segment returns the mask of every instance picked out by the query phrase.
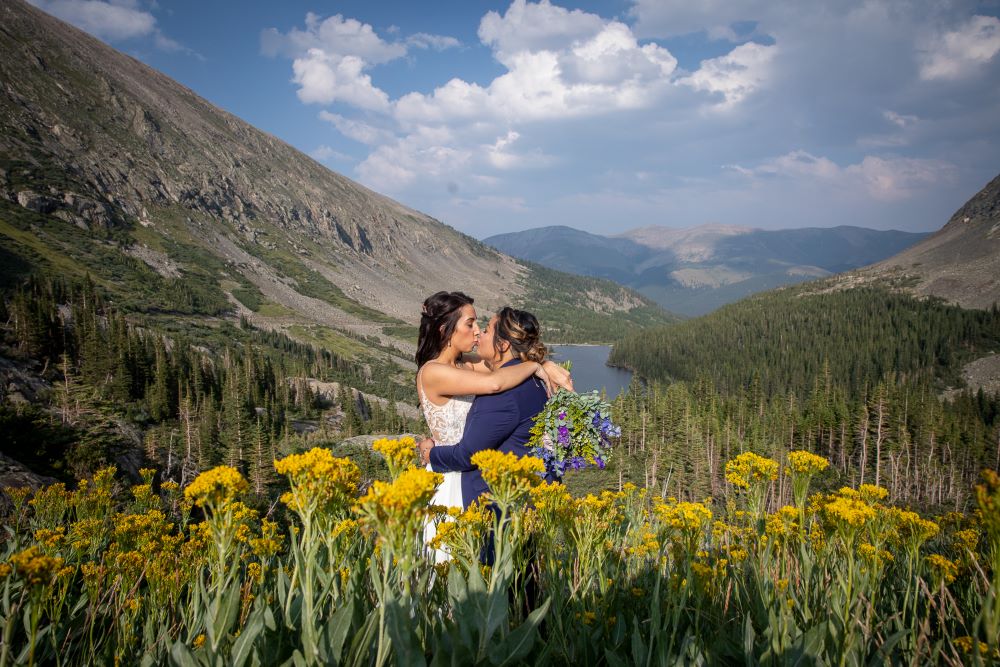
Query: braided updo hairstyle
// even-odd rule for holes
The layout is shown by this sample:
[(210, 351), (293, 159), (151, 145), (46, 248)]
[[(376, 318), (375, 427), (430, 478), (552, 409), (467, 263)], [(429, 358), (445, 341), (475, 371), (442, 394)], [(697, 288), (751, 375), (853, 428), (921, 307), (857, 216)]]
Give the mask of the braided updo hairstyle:
[(547, 349), (540, 339), (540, 328), (537, 318), (529, 312), (520, 310), (506, 306), (496, 313), (496, 322), (494, 326), (493, 345), (498, 357), (502, 355), (501, 342), (509, 344), (514, 357), (524, 361), (533, 361), (541, 363), (546, 359)]
[(415, 357), (418, 368), (439, 355), (453, 334), (459, 320), (461, 308), (466, 305), (473, 305), (474, 299), (462, 293), (440, 291), (424, 300), (419, 330), (417, 351)]

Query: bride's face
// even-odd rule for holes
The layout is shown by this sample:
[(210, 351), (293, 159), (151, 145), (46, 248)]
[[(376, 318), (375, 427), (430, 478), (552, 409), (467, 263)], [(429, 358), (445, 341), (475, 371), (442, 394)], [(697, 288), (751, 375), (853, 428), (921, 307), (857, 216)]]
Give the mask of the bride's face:
[(475, 346), (480, 336), (481, 332), (476, 317), (476, 312), (473, 306), (469, 305), (464, 305), (460, 311), (458, 321), (456, 326), (449, 341), (452, 347), (463, 353), (471, 352)]

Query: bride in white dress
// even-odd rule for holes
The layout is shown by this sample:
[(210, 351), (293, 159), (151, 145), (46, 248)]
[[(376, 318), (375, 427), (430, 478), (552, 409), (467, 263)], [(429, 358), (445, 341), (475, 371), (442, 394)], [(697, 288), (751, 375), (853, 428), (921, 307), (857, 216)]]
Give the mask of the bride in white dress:
[[(528, 362), (493, 370), (471, 354), (478, 341), (480, 333), (472, 298), (460, 292), (439, 292), (424, 300), (416, 356), (418, 371), (416, 380), (420, 403), (433, 438), (437, 444), (457, 444), (462, 438), (466, 417), (475, 396), (500, 392), (518, 385), (533, 375), (537, 375), (549, 386), (552, 381), (558, 386), (572, 387), (569, 375), (562, 367), (547, 361), (543, 364)], [(463, 508), (461, 473), (446, 473), (431, 504), (449, 507)], [(435, 523), (429, 521), (425, 529), (425, 544), (436, 535)], [(434, 555), (435, 563), (450, 559), (447, 551), (440, 548)]]

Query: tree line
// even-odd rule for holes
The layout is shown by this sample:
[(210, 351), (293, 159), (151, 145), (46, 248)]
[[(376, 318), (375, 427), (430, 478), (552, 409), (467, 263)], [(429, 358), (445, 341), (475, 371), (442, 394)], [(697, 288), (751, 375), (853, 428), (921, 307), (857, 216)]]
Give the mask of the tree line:
[(1000, 351), (1000, 311), (995, 307), (989, 310), (965, 310), (934, 298), (922, 299), (877, 288), (860, 288), (824, 293), (809, 293), (815, 284), (777, 290), (749, 298), (699, 318), (626, 336), (615, 344), (609, 363), (631, 368), (644, 377), (662, 381), (693, 381), (703, 375), (711, 378), (722, 392), (732, 392), (756, 385), (767, 395), (808, 392), (814, 379), (827, 367), (832, 382), (854, 393), (892, 373), (904, 379), (932, 379), (940, 386), (959, 386), (961, 364), (985, 353)]
[[(254, 492), (264, 498), (275, 481), (272, 462), (276, 456), (304, 446), (303, 428), (317, 430), (317, 437), (341, 438), (372, 432), (400, 432), (418, 429), (420, 424), (399, 415), (396, 401), (416, 402), (412, 390), (393, 382), (388, 361), (362, 363), (323, 349), (301, 344), (279, 333), (222, 323), (216, 338), (190, 339), (181, 334), (169, 336), (131, 320), (109, 303), (92, 281), (73, 283), (49, 279), (32, 279), (11, 293), (0, 307), (7, 347), (22, 360), (34, 360), (53, 385), (47, 408), (59, 424), (47, 424), (37, 411), (1, 416), (9, 430), (4, 449), (14, 449), (17, 442), (36, 442), (10, 429), (20, 423), (29, 428), (62, 433), (66, 466), (80, 476), (114, 457), (114, 433), (124, 423), (134, 426), (142, 436), (146, 463), (184, 484), (212, 465), (229, 464), (241, 470), (251, 481)], [(331, 406), (311, 388), (307, 378), (338, 383), (340, 388)], [(361, 390), (387, 398), (386, 404), (364, 399)], [(7, 451), (14, 459), (27, 454), (23, 451)]]

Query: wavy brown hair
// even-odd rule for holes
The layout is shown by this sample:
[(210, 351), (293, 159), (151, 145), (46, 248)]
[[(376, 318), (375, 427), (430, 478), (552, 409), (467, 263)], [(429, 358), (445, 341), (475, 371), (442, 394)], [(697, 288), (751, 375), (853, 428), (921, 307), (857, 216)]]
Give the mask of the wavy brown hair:
[(423, 303), (418, 339), (418, 347), (415, 357), (418, 368), (439, 355), (453, 334), (459, 320), (462, 307), (473, 304), (474, 299), (461, 292), (448, 292), (442, 291), (429, 296)]
[(536, 317), (531, 313), (506, 306), (496, 313), (496, 322), (494, 326), (493, 347), (498, 357), (502, 354), (501, 343), (507, 343), (515, 357), (523, 361), (532, 361), (541, 362), (546, 359), (548, 352), (540, 337), (541, 333), (540, 326)]

